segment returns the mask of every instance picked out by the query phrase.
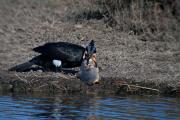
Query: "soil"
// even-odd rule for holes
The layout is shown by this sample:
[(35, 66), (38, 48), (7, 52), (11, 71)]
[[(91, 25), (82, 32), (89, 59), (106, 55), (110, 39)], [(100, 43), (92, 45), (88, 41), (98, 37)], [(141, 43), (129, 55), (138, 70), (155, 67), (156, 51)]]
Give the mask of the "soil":
[[(53, 79), (61, 81), (64, 80), (63, 76), (71, 78), (68, 80), (70, 81), (74, 80), (77, 85), (76, 87), (79, 92), (81, 83), (75, 76), (65, 75), (62, 73), (56, 73), (51, 72), (45, 73), (31, 71), (26, 73), (9, 72), (8, 69), (16, 65), (29, 60), (38, 54), (32, 51), (31, 49), (47, 42), (65, 41), (81, 45), (86, 45), (91, 39), (95, 40), (97, 47), (97, 57), (98, 65), (100, 69), (101, 83), (99, 88), (106, 90), (113, 88), (113, 84), (118, 81), (122, 81), (130, 84), (134, 84), (157, 89), (164, 93), (179, 95), (180, 87), (180, 41), (171, 37), (160, 33), (159, 35), (145, 39), (145, 40), (138, 36), (132, 34), (131, 31), (128, 33), (119, 32), (105, 25), (102, 19), (98, 20), (94, 19), (88, 20), (84, 20), (80, 22), (76, 22), (66, 17), (71, 14), (76, 6), (71, 0), (28, 0), (24, 1), (18, 0), (1, 0), (0, 3), (0, 76), (1, 85), (7, 82), (10, 86), (6, 88), (13, 90), (11, 85), (15, 85), (13, 81), (17, 80), (21, 81), (24, 80), (34, 81), (38, 80), (38, 86), (42, 86), (45, 80), (47, 82)], [(98, 85), (97, 84), (91, 88), (96, 90)], [(23, 89), (17, 90), (14, 87), (13, 91), (23, 91)], [(116, 94), (120, 89), (116, 86)]]

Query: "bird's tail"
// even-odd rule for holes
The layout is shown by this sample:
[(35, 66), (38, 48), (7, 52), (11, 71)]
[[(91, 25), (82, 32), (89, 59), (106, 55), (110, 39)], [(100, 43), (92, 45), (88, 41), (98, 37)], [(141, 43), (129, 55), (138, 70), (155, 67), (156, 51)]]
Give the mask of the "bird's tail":
[(38, 64), (36, 63), (40, 60), (40, 56), (36, 56), (38, 57), (35, 57), (29, 61), (15, 66), (9, 69), (9, 71), (15, 71), (20, 72), (24, 72), (30, 69), (32, 66), (33, 65)]
[(34, 63), (30, 61), (23, 63), (15, 66), (9, 69), (9, 71), (12, 71), (23, 72), (29, 69)]

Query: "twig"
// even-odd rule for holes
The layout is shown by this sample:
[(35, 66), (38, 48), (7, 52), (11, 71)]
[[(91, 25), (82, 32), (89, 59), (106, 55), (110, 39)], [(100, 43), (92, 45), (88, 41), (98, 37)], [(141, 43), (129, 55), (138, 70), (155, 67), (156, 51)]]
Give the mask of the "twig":
[(39, 86), (34, 89), (38, 89), (43, 87), (46, 86), (48, 86), (48, 84), (44, 84), (44, 85)]
[(16, 78), (17, 76), (19, 80), (20, 79), (22, 81), (27, 83), (27, 80), (22, 78), (17, 74), (15, 72)]
[(141, 86), (137, 85), (132, 85), (126, 84), (122, 84), (120, 85), (128, 86), (128, 88), (133, 87), (143, 89), (154, 91), (159, 92), (157, 93), (161, 92), (157, 89), (146, 87)]
[(52, 82), (51, 81), (51, 85), (53, 85), (57, 88), (63, 91), (67, 91), (66, 92), (68, 91), (66, 87), (60, 86), (59, 87), (56, 83)]

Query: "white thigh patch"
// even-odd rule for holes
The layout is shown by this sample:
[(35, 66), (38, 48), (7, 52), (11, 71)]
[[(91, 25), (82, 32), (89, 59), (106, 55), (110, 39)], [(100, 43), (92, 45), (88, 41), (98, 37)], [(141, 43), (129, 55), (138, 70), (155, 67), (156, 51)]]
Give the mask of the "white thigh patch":
[(60, 67), (62, 64), (61, 60), (53, 60), (52, 62), (55, 67)]

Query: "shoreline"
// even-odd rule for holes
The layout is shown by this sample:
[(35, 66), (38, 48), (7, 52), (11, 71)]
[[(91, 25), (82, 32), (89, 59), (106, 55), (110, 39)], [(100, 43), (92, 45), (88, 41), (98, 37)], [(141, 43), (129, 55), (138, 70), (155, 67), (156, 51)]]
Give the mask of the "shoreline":
[(21, 73), (4, 71), (0, 71), (0, 91), (1, 93), (5, 92), (14, 93), (32, 93), (37, 92), (42, 93), (53, 93), (70, 94), (74, 93), (93, 94), (104, 94), (108, 95), (112, 94), (119, 95), (160, 95), (167, 96), (180, 97), (180, 86), (169, 86), (172, 84), (166, 82), (162, 83), (150, 82), (147, 81), (139, 82), (132, 80), (126, 80), (122, 78), (113, 78), (107, 77), (105, 78), (101, 77), (100, 83), (95, 85), (89, 86), (85, 84), (74, 76), (72, 75), (66, 75), (62, 73), (42, 72), (31, 72)]

